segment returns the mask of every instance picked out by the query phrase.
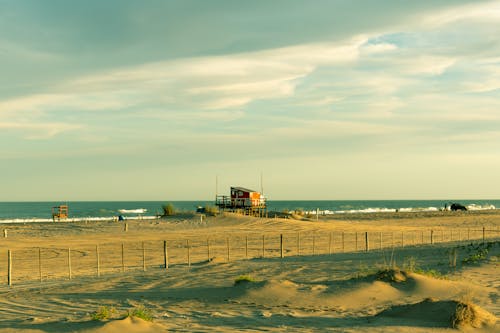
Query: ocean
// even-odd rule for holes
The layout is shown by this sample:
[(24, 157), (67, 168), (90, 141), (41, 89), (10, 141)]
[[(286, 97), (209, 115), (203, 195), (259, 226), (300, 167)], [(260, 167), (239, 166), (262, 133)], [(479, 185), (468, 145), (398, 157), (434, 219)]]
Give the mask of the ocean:
[[(138, 213), (124, 213), (119, 210), (135, 210), (140, 209), (144, 210), (143, 218), (151, 218), (162, 212), (162, 205), (168, 202), (162, 201), (100, 201), (96, 202), (82, 201), (68, 202), (0, 202), (0, 223), (27, 222), (43, 222), (52, 221), (52, 207), (67, 204), (69, 208), (69, 217), (74, 220), (105, 220), (115, 218), (119, 215), (123, 215), (127, 218), (136, 218)], [(454, 201), (438, 200), (318, 200), (268, 201), (268, 210), (277, 212), (301, 210), (305, 212), (315, 212), (319, 210), (320, 214), (337, 214), (360, 213), (405, 211), (436, 211), (442, 209), (451, 202), (458, 202), (472, 210), (477, 209), (495, 209), (500, 206), (500, 200), (475, 200), (471, 199)], [(193, 212), (198, 206), (214, 205), (213, 201), (170, 201), (179, 212)]]

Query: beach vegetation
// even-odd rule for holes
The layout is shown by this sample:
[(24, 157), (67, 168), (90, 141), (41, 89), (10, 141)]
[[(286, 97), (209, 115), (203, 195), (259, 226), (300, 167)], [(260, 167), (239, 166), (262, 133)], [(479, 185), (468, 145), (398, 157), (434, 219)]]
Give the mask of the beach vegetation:
[(428, 269), (416, 268), (413, 272), (418, 274), (423, 275), (434, 278), (439, 279), (447, 279), (447, 276), (439, 271), (434, 269)]
[(377, 280), (380, 280), (386, 282), (402, 282), (406, 281), (407, 277), (407, 273), (397, 268), (388, 268), (380, 270), (376, 273), (376, 275)]
[(216, 216), (219, 212), (219, 210), (217, 206), (210, 205), (206, 205), (204, 208), (205, 215), (206, 214), (212, 216)]
[(146, 321), (153, 321), (153, 315), (152, 311), (148, 309), (145, 306), (141, 305), (139, 306), (134, 308), (127, 311), (125, 317), (134, 317), (142, 319)]
[[(403, 262), (403, 270), (410, 273), (414, 273), (427, 276), (430, 277), (440, 279), (445, 279), (446, 275), (442, 274), (440, 271), (433, 269), (429, 269), (423, 268), (418, 265), (417, 260), (415, 257), (411, 256), (410, 257), (406, 257)], [(450, 266), (451, 264), (452, 260), (451, 258), (450, 261)], [(455, 255), (455, 262), (456, 260), (456, 253)]]
[(173, 204), (171, 203), (167, 203), (162, 206), (163, 214), (163, 216), (171, 216), (175, 214), (175, 208)]
[(252, 276), (246, 275), (241, 275), (234, 280), (234, 286), (248, 283), (252, 283), (257, 282)]
[(378, 280), (389, 282), (402, 282), (406, 280), (408, 273), (414, 273), (434, 278), (441, 279), (447, 279), (446, 275), (435, 269), (424, 268), (419, 266), (416, 258), (412, 256), (403, 258), (402, 269), (397, 265), (393, 255), (392, 254), (388, 264), (385, 258), (386, 265), (375, 273)]
[(466, 257), (462, 259), (462, 264), (473, 264), (478, 263), (487, 259), (491, 249), (495, 244), (498, 244), (498, 242), (486, 242), (488, 243), (470, 244), (464, 248), (467, 253)]
[(480, 327), (486, 326), (493, 325), (498, 319), (492, 314), (473, 303), (469, 302), (457, 301), (455, 309), (451, 317), (451, 327), (459, 329), (463, 327), (482, 328)]
[(488, 249), (484, 248), (483, 249), (479, 249), (477, 252), (469, 254), (466, 258), (462, 259), (462, 263), (465, 264), (472, 264), (477, 263), (486, 259), (488, 254)]
[(111, 319), (116, 313), (116, 309), (113, 307), (104, 306), (100, 306), (96, 311), (91, 313), (90, 316), (92, 320), (99, 321), (103, 321)]
[(415, 257), (411, 256), (409, 257), (405, 257), (403, 261), (403, 269), (406, 271), (411, 272), (415, 272), (415, 271), (417, 268), (417, 261)]
[(384, 253), (384, 267), (387, 268), (396, 268), (397, 266), (395, 254), (395, 250), (393, 247), (389, 257)]

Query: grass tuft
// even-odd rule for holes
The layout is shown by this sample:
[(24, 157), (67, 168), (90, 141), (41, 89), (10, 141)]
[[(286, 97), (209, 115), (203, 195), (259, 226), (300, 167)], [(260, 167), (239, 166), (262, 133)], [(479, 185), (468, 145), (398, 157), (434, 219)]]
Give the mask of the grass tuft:
[(245, 283), (252, 283), (257, 282), (254, 278), (248, 275), (242, 275), (240, 276), (234, 280), (234, 284), (235, 286), (238, 285)]
[(163, 216), (171, 216), (175, 214), (175, 208), (172, 203), (168, 203), (162, 206), (163, 212)]
[(219, 210), (217, 206), (210, 205), (206, 205), (204, 208), (205, 215), (206, 214), (212, 216), (216, 216), (219, 212)]
[(153, 319), (153, 315), (151, 311), (143, 306), (139, 306), (135, 308), (131, 310), (130, 310), (126, 313), (126, 317), (133, 317), (140, 318), (146, 321), (152, 321)]
[(110, 308), (106, 306), (100, 306), (97, 311), (94, 312), (90, 314), (91, 319), (97, 321), (102, 321), (111, 319), (116, 313), (116, 309), (112, 307)]

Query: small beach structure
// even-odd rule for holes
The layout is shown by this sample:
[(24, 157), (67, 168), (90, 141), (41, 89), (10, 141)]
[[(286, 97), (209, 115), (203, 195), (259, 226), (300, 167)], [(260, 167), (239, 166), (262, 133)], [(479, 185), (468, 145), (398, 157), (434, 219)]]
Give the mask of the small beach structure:
[(59, 205), (61, 206), (56, 206), (52, 207), (52, 217), (54, 221), (58, 220), (59, 221), (62, 219), (67, 219), (68, 217), (68, 205)]
[(249, 189), (241, 187), (230, 187), (231, 192), (230, 196), (216, 196), (216, 200), (215, 205), (222, 211), (226, 211), (239, 212), (247, 215), (260, 216), (264, 216), (267, 211), (266, 199), (262, 193)]

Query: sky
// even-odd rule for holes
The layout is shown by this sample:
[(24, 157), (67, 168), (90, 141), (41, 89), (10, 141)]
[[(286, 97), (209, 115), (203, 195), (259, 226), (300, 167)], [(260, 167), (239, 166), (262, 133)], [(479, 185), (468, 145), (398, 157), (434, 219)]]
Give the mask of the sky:
[(217, 194), (228, 194), (231, 184), (261, 190), (270, 200), (463, 199), (499, 199), (500, 191), (500, 1), (282, 0), (267, 1), (197, 0), (106, 0), (69, 1), (63, 0), (0, 0), (0, 201), (151, 200), (211, 200)]

